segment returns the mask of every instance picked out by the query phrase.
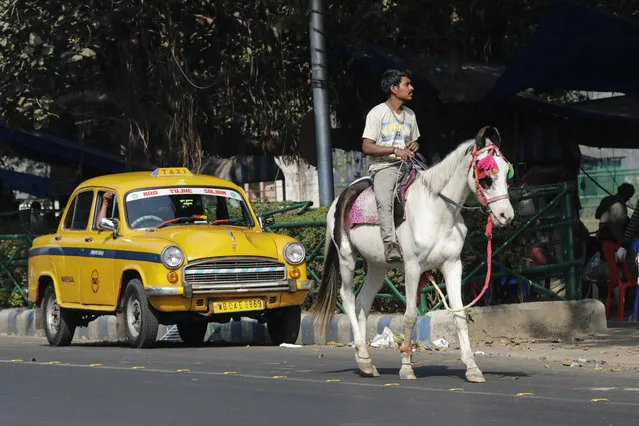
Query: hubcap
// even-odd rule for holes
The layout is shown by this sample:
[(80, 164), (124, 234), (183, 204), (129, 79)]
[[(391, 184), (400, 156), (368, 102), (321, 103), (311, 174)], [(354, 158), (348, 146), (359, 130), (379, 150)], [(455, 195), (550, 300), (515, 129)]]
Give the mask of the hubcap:
[(127, 305), (127, 312), (128, 310), (127, 321), (129, 330), (133, 337), (137, 337), (140, 333), (142, 318), (142, 311), (139, 299), (130, 299)]
[(55, 335), (58, 333), (60, 326), (60, 307), (54, 295), (47, 304), (45, 317), (46, 319), (47, 327), (51, 335)]

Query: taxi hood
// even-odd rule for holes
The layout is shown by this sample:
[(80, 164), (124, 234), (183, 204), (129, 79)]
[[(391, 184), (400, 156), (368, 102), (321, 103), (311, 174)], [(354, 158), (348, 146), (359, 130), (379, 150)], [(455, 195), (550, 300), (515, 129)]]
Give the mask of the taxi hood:
[(213, 225), (177, 225), (146, 232), (152, 233), (153, 237), (165, 239), (169, 244), (173, 243), (181, 247), (189, 261), (205, 258), (224, 256), (258, 256), (276, 258), (280, 257), (282, 251), (278, 248), (273, 234), (253, 231), (245, 228), (235, 227), (227, 227), (223, 228)]

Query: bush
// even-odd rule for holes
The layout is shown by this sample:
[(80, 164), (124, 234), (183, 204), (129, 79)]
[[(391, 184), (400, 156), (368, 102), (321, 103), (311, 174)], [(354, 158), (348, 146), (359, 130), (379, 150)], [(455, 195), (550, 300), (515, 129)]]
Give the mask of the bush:
[[(27, 267), (23, 264), (27, 259), (27, 251), (30, 246), (30, 240), (26, 235), (24, 239), (19, 239), (4, 237), (0, 236), (0, 262), (4, 263), (4, 268), (0, 268), (0, 308), (26, 306), (26, 302), (22, 297), (20, 292), (16, 290), (13, 280), (17, 282), (23, 290), (28, 286), (27, 272)], [(11, 232), (12, 228), (5, 223), (5, 232)]]
[(7, 308), (11, 308), (24, 307), (27, 305), (21, 294), (16, 290), (11, 291), (0, 291), (0, 309)]

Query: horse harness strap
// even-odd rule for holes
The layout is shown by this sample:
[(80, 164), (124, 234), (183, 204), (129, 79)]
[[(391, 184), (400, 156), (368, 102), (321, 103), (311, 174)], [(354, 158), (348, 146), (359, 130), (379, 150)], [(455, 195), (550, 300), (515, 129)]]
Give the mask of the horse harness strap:
[(456, 202), (453, 200), (447, 197), (441, 193), (436, 194), (443, 200), (448, 203), (460, 209), (465, 210), (481, 210), (485, 212), (483, 206), (473, 207), (465, 206)]
[(491, 203), (505, 199), (509, 199), (509, 195), (507, 193), (490, 198), (487, 198), (483, 189), (479, 183), (479, 180), (491, 174), (496, 174), (499, 170), (494, 168), (487, 170), (479, 166), (479, 162), (477, 161), (477, 157), (484, 152), (488, 152), (488, 157), (492, 157), (496, 151), (508, 163), (507, 159), (495, 144), (491, 144), (479, 150), (474, 148), (472, 153), (473, 157), (467, 168), (473, 167), (473, 173), (478, 200), (479, 200), (482, 206), (480, 207), (470, 207), (462, 205), (447, 197), (441, 193), (436, 194), (446, 202), (458, 208), (465, 210), (483, 210), (483, 206), (488, 208)]
[[(485, 192), (479, 183), (479, 180), (492, 174), (496, 174), (500, 170), (496, 168), (496, 164), (492, 158), (495, 153), (499, 154), (508, 164), (507, 159), (495, 144), (493, 143), (477, 150), (475, 145), (472, 154), (472, 159), (467, 168), (473, 167), (473, 173), (478, 201), (484, 206), (487, 207), (494, 202), (505, 199), (509, 199), (509, 195), (507, 193), (490, 198), (487, 198)], [(485, 152), (489, 154), (483, 159), (478, 161), (476, 157)], [(487, 163), (482, 165), (482, 162)]]

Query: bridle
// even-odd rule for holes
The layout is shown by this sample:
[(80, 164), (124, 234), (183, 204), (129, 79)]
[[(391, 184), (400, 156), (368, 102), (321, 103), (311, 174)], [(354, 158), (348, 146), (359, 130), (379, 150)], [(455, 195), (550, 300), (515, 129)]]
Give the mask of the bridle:
[[(481, 210), (485, 213), (490, 212), (490, 204), (505, 199), (509, 199), (508, 193), (488, 198), (484, 190), (478, 182), (482, 179), (499, 173), (499, 169), (494, 159), (495, 155), (502, 157), (509, 166), (508, 178), (512, 177), (512, 167), (497, 145), (492, 143), (478, 150), (476, 145), (473, 147), (472, 158), (467, 168), (473, 168), (473, 176), (476, 190), (476, 194), (481, 206), (477, 207), (471, 207), (460, 204), (449, 198), (441, 193), (436, 194), (447, 203), (464, 210)], [(480, 160), (476, 158), (487, 151), (488, 155)]]
[[(488, 208), (490, 204), (504, 199), (509, 199), (508, 193), (503, 194), (490, 198), (487, 197), (485, 192), (479, 182), (482, 179), (499, 173), (499, 169), (493, 156), (501, 156), (506, 163), (509, 164), (509, 175), (511, 174), (510, 169), (511, 165), (495, 143), (492, 143), (478, 150), (476, 146), (473, 147), (472, 158), (467, 168), (473, 168), (474, 179), (477, 197), (481, 205)], [(487, 156), (479, 160), (476, 158), (487, 151)]]

